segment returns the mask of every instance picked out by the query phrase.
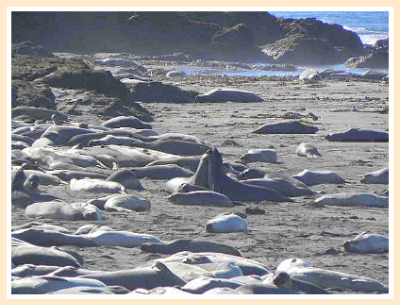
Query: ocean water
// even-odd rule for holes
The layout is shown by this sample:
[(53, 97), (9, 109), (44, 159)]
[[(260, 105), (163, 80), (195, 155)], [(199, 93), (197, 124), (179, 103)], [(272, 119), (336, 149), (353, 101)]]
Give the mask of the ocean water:
[(345, 29), (353, 31), (357, 33), (364, 44), (374, 44), (377, 40), (389, 38), (389, 11), (269, 11), (269, 13), (277, 17), (291, 18), (298, 19), (310, 18), (314, 17), (323, 22), (330, 24), (337, 24), (342, 25)]
[[(389, 38), (389, 11), (273, 11), (269, 10), (268, 12), (277, 17), (292, 18), (297, 19), (312, 18), (314, 17), (326, 23), (342, 25), (345, 29), (350, 30), (358, 34), (363, 44), (374, 44), (377, 40)], [(250, 70), (240, 70), (236, 71), (205, 68), (185, 69), (186, 74), (216, 75), (262, 77), (263, 76), (297, 76), (303, 71), (309, 68), (314, 68), (320, 71), (327, 69), (341, 70), (360, 75), (369, 70), (372, 70), (383, 73), (388, 73), (388, 70), (374, 69), (359, 69), (349, 68), (342, 64), (336, 65), (329, 65), (313, 67), (309, 66), (298, 66), (296, 71), (291, 72), (283, 71), (267, 71), (254, 69)]]

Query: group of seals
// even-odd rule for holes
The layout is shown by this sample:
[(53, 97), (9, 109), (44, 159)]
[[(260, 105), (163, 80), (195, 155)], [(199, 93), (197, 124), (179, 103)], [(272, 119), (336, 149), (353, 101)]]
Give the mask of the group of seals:
[(203, 187), (212, 191), (220, 193), (226, 196), (233, 201), (260, 201), (264, 200), (282, 202), (287, 201), (289, 202), (293, 200), (284, 196), (280, 193), (272, 189), (246, 184), (231, 177), (226, 174), (224, 169), (222, 156), (216, 147), (207, 151), (202, 157), (196, 172), (192, 177), (186, 178), (175, 178), (167, 182), (166, 186), (166, 190), (173, 193), (178, 191), (180, 186), (184, 183), (192, 184)]

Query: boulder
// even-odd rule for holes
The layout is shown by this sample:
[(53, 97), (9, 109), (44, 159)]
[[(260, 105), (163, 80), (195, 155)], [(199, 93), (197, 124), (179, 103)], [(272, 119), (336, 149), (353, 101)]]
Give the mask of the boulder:
[(304, 64), (318, 65), (338, 63), (344, 61), (349, 57), (347, 53), (331, 44), (328, 40), (313, 37), (302, 34), (294, 34), (285, 37), (273, 43), (265, 45), (262, 50), (266, 54), (276, 60), (277, 63)]
[(23, 41), (19, 43), (12, 44), (12, 55), (18, 54), (31, 55), (36, 55), (41, 57), (45, 57), (52, 58), (56, 57), (50, 50), (43, 46), (39, 45), (36, 44), (31, 41)]

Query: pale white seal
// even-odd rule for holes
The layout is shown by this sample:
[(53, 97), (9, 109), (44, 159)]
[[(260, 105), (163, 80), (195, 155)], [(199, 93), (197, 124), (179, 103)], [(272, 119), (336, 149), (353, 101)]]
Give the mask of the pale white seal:
[(286, 271), (290, 276), (292, 278), (311, 283), (325, 289), (336, 289), (334, 288), (346, 289), (354, 291), (369, 293), (388, 293), (388, 288), (378, 281), (365, 277), (334, 271), (311, 267), (311, 266), (300, 259), (291, 258), (284, 261), (277, 267), (277, 271)]
[(372, 172), (365, 175), (360, 181), (361, 183), (370, 184), (388, 184), (389, 182), (389, 169), (387, 168), (383, 168), (383, 169)]
[(379, 234), (371, 234), (364, 232), (355, 237), (353, 240), (346, 241), (343, 245), (346, 252), (361, 253), (384, 253), (388, 252), (389, 248), (389, 238), (383, 235)]
[(220, 233), (241, 232), (247, 232), (247, 221), (235, 214), (220, 214), (215, 217), (207, 222), (206, 227), (207, 232), (216, 233)]
[(70, 187), (71, 191), (76, 191), (80, 192), (81, 191), (91, 192), (120, 193), (125, 193), (125, 187), (118, 182), (102, 180), (103, 179), (94, 179), (90, 178), (78, 179), (73, 178), (70, 182)]
[(301, 157), (315, 157), (313, 156), (321, 157), (322, 155), (318, 152), (317, 148), (313, 145), (305, 142), (302, 142), (296, 149), (296, 154)]
[(204, 94), (200, 94), (195, 97), (196, 101), (203, 102), (229, 102), (227, 101), (234, 102), (261, 102), (265, 100), (255, 94), (248, 91), (235, 89), (223, 88), (218, 88), (210, 91)]
[(240, 159), (243, 163), (260, 162), (275, 163), (279, 163), (278, 161), (278, 157), (276, 151), (272, 149), (251, 149), (245, 154), (240, 157)]
[(135, 233), (127, 231), (105, 231), (99, 230), (101, 231), (96, 231), (86, 234), (80, 235), (88, 239), (96, 242), (103, 245), (110, 246), (118, 246), (130, 248), (141, 246), (142, 244), (151, 242), (156, 244), (157, 243), (161, 243), (162, 241), (150, 234)]
[(133, 195), (115, 195), (117, 196), (113, 196), (106, 201), (104, 205), (104, 209), (108, 211), (126, 211), (131, 210), (138, 211), (138, 212), (150, 210), (151, 204), (152, 203), (148, 200), (139, 198)]
[(388, 197), (365, 193), (336, 193), (338, 194), (324, 195), (318, 198), (314, 202), (314, 204), (319, 205), (328, 205), (349, 206), (359, 206), (376, 207), (380, 207), (387, 208), (389, 201)]
[(338, 174), (331, 171), (311, 171), (306, 169), (301, 172), (293, 176), (293, 178), (297, 179), (305, 184), (309, 186), (312, 186), (322, 184), (341, 184), (346, 183), (348, 182), (338, 175)]

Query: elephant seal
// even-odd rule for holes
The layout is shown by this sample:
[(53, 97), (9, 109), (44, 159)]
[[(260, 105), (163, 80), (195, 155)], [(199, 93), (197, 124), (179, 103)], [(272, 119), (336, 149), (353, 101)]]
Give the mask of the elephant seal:
[(343, 246), (346, 252), (359, 253), (387, 253), (389, 250), (389, 238), (383, 235), (379, 234), (370, 234), (363, 232), (355, 237), (353, 240), (346, 241)]
[(25, 215), (30, 216), (38, 217), (38, 216), (46, 218), (54, 219), (73, 220), (83, 220), (84, 218), (82, 212), (78, 210), (73, 208), (69, 203), (60, 201), (50, 201), (46, 202), (39, 202), (28, 205), (25, 209)]
[(243, 164), (254, 162), (260, 162), (277, 163), (281, 163), (279, 162), (278, 161), (278, 157), (276, 151), (271, 149), (251, 149), (245, 154), (240, 157), (241, 162), (245, 163)]
[(103, 179), (107, 179), (108, 177), (107, 173), (96, 172), (83, 170), (78, 171), (74, 170), (53, 170), (45, 172), (50, 175), (55, 176), (66, 182), (70, 182), (69, 181), (74, 178), (77, 179), (82, 179), (88, 177), (88, 178)]
[(368, 184), (388, 184), (389, 182), (389, 169), (387, 168), (383, 168), (383, 169), (372, 172), (365, 175), (360, 181), (361, 183)]
[(169, 270), (167, 266), (161, 262), (157, 262), (150, 268), (132, 269), (128, 270), (110, 271), (101, 271), (82, 276), (84, 278), (91, 278), (99, 280), (108, 286), (121, 286), (131, 291), (139, 288), (152, 289), (158, 287), (167, 287), (182, 286), (186, 284), (186, 282)]
[[(257, 261), (242, 257), (239, 256), (213, 252), (197, 252), (195, 253), (187, 251), (182, 251), (163, 259), (157, 259), (164, 262), (172, 261), (176, 261), (184, 263), (198, 265), (204, 269), (211, 271), (216, 271), (215, 264), (219, 265), (223, 264), (224, 265), (231, 263), (233, 263), (241, 269), (243, 275), (255, 275), (260, 276), (265, 275), (271, 272), (263, 265)], [(207, 268), (207, 266), (211, 266), (211, 269)]]
[(171, 179), (177, 177), (188, 177), (193, 176), (194, 173), (175, 164), (168, 164), (164, 165), (151, 165), (153, 166), (148, 165), (144, 167), (137, 167), (129, 169), (135, 174), (138, 179), (146, 178), (153, 179)]
[(251, 133), (262, 134), (315, 134), (320, 128), (316, 127), (302, 121), (298, 121), (294, 120), (295, 121), (285, 121), (271, 124), (267, 124), (260, 127), (253, 131)]
[[(168, 200), (174, 204), (179, 205), (190, 205), (209, 206), (228, 207), (232, 207), (236, 205), (226, 196), (220, 193), (212, 191), (206, 190), (200, 190), (198, 191), (193, 191), (182, 193), (180, 192), (174, 193), (167, 197)], [(186, 183), (183, 184), (187, 185)]]
[(302, 259), (290, 258), (279, 264), (277, 268), (277, 272), (284, 271), (288, 273), (292, 279), (296, 279), (316, 285), (324, 289), (347, 289), (352, 291), (368, 293), (388, 293), (388, 288), (378, 281), (365, 277), (348, 274), (340, 272), (327, 270), (319, 268), (313, 267), (303, 261)]
[(324, 195), (318, 198), (314, 202), (314, 204), (319, 205), (327, 205), (348, 206), (357, 206), (376, 207), (380, 207), (387, 208), (389, 203), (388, 197), (365, 193), (336, 193), (338, 194)]
[(204, 94), (200, 94), (195, 97), (195, 100), (199, 102), (261, 102), (265, 100), (253, 93), (243, 90), (232, 89), (222, 88), (218, 88), (210, 91)]
[(11, 294), (44, 294), (52, 292), (63, 289), (80, 286), (91, 287), (105, 287), (105, 284), (98, 280), (84, 278), (74, 277), (62, 277), (45, 275), (43, 276), (34, 276), (26, 278), (22, 278), (11, 282)]
[(99, 244), (109, 246), (119, 246), (129, 248), (137, 247), (142, 245), (146, 243), (151, 243), (155, 245), (163, 242), (152, 235), (148, 234), (135, 233), (127, 231), (115, 231), (117, 230), (110, 231), (96, 230), (96, 231), (80, 235)]
[(299, 186), (294, 183), (283, 178), (270, 178), (266, 177), (262, 179), (249, 179), (241, 181), (245, 184), (263, 187), (274, 190), (280, 193), (284, 196), (293, 197), (312, 195), (316, 193), (306, 186)]
[(178, 190), (183, 183), (188, 183), (200, 186), (222, 194), (228, 197), (233, 201), (261, 201), (265, 200), (282, 202), (285, 201), (292, 202), (293, 200), (282, 195), (278, 192), (274, 190), (262, 187), (245, 184), (230, 177), (225, 172), (222, 157), (217, 148), (209, 150), (202, 156), (198, 167), (194, 176), (187, 178), (183, 178), (179, 177), (169, 180), (166, 185), (166, 190), (171, 192)]
[(15, 231), (23, 229), (27, 229), (31, 228), (36, 229), (40, 229), (49, 230), (61, 233), (70, 233), (70, 232), (67, 228), (60, 226), (51, 224), (47, 224), (38, 222), (29, 222), (18, 226), (12, 226), (11, 229), (12, 232)]
[(206, 223), (206, 232), (213, 233), (221, 233), (242, 232), (247, 232), (247, 222), (242, 218), (235, 214), (220, 214)]
[(204, 144), (190, 141), (185, 141), (173, 139), (163, 139), (150, 142), (145, 142), (140, 140), (127, 137), (118, 137), (111, 135), (107, 135), (106, 137), (96, 140), (91, 140), (88, 142), (88, 146), (96, 146), (113, 144), (116, 145), (122, 145), (132, 147), (137, 147), (154, 150), (171, 154), (188, 156), (195, 155), (200, 155), (210, 148), (210, 147)]
[(235, 294), (263, 294), (261, 295), (270, 294), (300, 294), (300, 292), (296, 290), (278, 287), (275, 285), (263, 283), (248, 283), (250, 284), (246, 284), (239, 287), (234, 290)]
[(185, 239), (180, 239), (169, 242), (157, 243), (145, 243), (139, 248), (144, 252), (154, 253), (169, 254), (174, 254), (182, 251), (199, 252), (213, 252), (229, 254), (230, 255), (241, 256), (240, 252), (236, 249), (230, 246), (223, 244), (216, 243), (205, 241), (200, 241)]
[(389, 135), (387, 132), (356, 128), (352, 128), (344, 132), (331, 134), (330, 134), (325, 137), (328, 141), (351, 142), (389, 142)]
[(13, 246), (11, 252), (11, 257), (13, 264), (17, 265), (28, 264), (40, 265), (61, 266), (71, 266), (79, 268), (82, 267), (81, 265), (75, 257), (68, 253), (60, 250), (54, 246), (48, 248), (46, 247), (35, 246), (30, 244), (27, 245)]
[(322, 79), (319, 73), (316, 69), (308, 69), (304, 71), (299, 75), (299, 80), (304, 81), (302, 82), (313, 81), (320, 80)]
[(62, 289), (56, 291), (50, 292), (47, 294), (54, 295), (84, 295), (93, 294), (97, 295), (102, 294), (110, 295), (119, 294), (127, 294), (131, 291), (121, 286), (116, 286), (96, 287), (80, 286), (76, 286), (74, 287)]
[(91, 178), (77, 179), (74, 178), (70, 180), (70, 187), (71, 191), (81, 192), (79, 191), (102, 193), (125, 193), (125, 187), (121, 183), (117, 182)]
[(12, 232), (11, 235), (12, 237), (20, 239), (35, 245), (45, 247), (54, 246), (73, 245), (79, 247), (89, 247), (98, 246), (98, 244), (93, 241), (80, 236), (76, 236), (72, 234), (56, 232), (50, 230), (29, 228), (27, 229), (22, 229)]
[(102, 123), (103, 128), (104, 127), (112, 128), (127, 127), (132, 127), (138, 129), (152, 129), (152, 125), (144, 123), (140, 120), (137, 118), (133, 116), (119, 116), (114, 118), (113, 118)]
[(316, 147), (311, 144), (303, 142), (296, 148), (296, 154), (301, 157), (313, 157), (315, 156), (320, 157), (322, 156), (318, 151)]
[(180, 77), (184, 77), (188, 75), (183, 71), (176, 70), (172, 70), (172, 71), (167, 72), (166, 76), (167, 78)]
[(233, 288), (234, 289), (241, 286), (241, 284), (234, 281), (230, 279), (216, 279), (211, 277), (201, 276), (199, 277), (194, 279), (187, 283), (182, 288), (181, 286), (181, 290), (192, 293), (193, 294), (202, 294), (211, 289), (219, 287)]
[(291, 278), (287, 272), (283, 271), (280, 271), (266, 275), (263, 283), (272, 284), (280, 288), (290, 289), (300, 291), (301, 293), (312, 294), (330, 294), (326, 290), (313, 284), (299, 280)]
[[(25, 169), (24, 172), (27, 177), (31, 175), (35, 175), (38, 179), (38, 184), (47, 186), (50, 185), (66, 185), (67, 183), (58, 177), (48, 173), (44, 173), (40, 171), (36, 170), (31, 170)], [(12, 176), (16, 174), (16, 171), (12, 171), (11, 176), (12, 174)]]
[(81, 134), (89, 133), (93, 133), (95, 131), (88, 129), (76, 127), (52, 125), (46, 129), (41, 136), (41, 138), (45, 138), (51, 140), (56, 146), (65, 144), (66, 143), (74, 136)]
[(349, 183), (349, 182), (345, 180), (337, 174), (331, 171), (311, 171), (306, 169), (301, 172), (293, 176), (292, 177), (302, 182), (308, 186), (312, 186), (322, 184), (340, 184)]
[(140, 190), (144, 190), (144, 189), (141, 183), (136, 176), (136, 175), (133, 171), (129, 170), (120, 170), (110, 175), (106, 180), (107, 181), (112, 181), (120, 183), (125, 189)]
[(151, 205), (150, 201), (146, 199), (142, 199), (132, 195), (117, 195), (115, 196), (110, 197), (112, 198), (107, 199), (104, 205), (104, 209), (108, 211), (127, 211), (131, 210), (139, 212), (146, 211), (150, 210)]
[(87, 202), (77, 202), (75, 203), (71, 203), (71, 207), (81, 212), (85, 220), (99, 220), (104, 219), (104, 216), (100, 209), (94, 205)]

